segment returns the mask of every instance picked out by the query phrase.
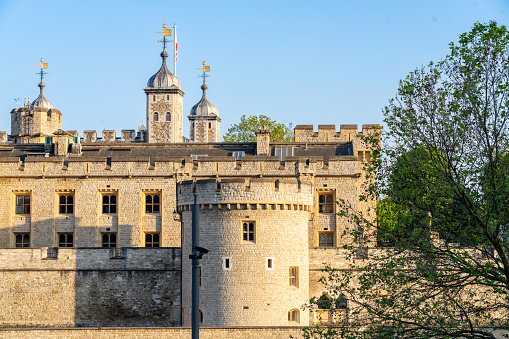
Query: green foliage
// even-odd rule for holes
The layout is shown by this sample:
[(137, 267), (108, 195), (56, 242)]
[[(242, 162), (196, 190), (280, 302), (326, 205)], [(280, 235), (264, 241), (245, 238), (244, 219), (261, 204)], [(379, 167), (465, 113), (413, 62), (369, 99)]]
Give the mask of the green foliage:
[(277, 122), (264, 115), (246, 117), (244, 114), (241, 118), (240, 123), (232, 125), (224, 136), (223, 138), (225, 142), (256, 142), (256, 138), (255, 131), (263, 128), (264, 127), (271, 132), (271, 141), (276, 142), (289, 142), (293, 141), (293, 132), (285, 125)]
[[(372, 162), (366, 165), (364, 191), (356, 205), (340, 201), (340, 215), (346, 225), (355, 226), (344, 234), (354, 239), (361, 245), (379, 246), (370, 250), (369, 260), (354, 261), (346, 271), (327, 267), (322, 282), (331, 295), (345, 295), (349, 302), (349, 326), (333, 328), (326, 332), (319, 328), (309, 328), (304, 333), (307, 338), (494, 338), (493, 331), (498, 328), (508, 327), (509, 255), (509, 102), (509, 33), (505, 27), (492, 22), (486, 24), (476, 23), (471, 31), (461, 35), (457, 44), (450, 43), (450, 53), (441, 61), (413, 71), (400, 83), (397, 95), (384, 110), (386, 129), (383, 136), (383, 148), (375, 138), (364, 139), (373, 149)], [(357, 206), (376, 201), (377, 217), (357, 211)], [(354, 259), (358, 245), (345, 246)]]

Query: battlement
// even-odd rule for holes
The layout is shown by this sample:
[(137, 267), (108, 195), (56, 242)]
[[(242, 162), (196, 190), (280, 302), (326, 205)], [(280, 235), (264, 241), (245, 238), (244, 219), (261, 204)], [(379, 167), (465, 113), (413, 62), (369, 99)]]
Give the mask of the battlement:
[(295, 137), (295, 142), (339, 142), (352, 141), (369, 132), (374, 131), (380, 132), (381, 126), (377, 124), (366, 124), (362, 125), (362, 129), (359, 133), (357, 124), (353, 124), (351, 125), (340, 125), (340, 129), (337, 133), (335, 125), (318, 125), (318, 132), (313, 132), (313, 125), (296, 125), (294, 129)]
[(83, 143), (93, 143), (97, 142), (106, 143), (115, 143), (119, 142), (126, 143), (131, 142), (135, 140), (135, 130), (122, 130), (120, 138), (116, 138), (116, 130), (102, 130), (102, 138), (97, 138), (97, 130), (85, 130), (83, 133)]
[(311, 210), (313, 202), (312, 187), (311, 183), (301, 183), (295, 178), (278, 179), (266, 178), (253, 178), (249, 179), (237, 178), (219, 180), (211, 179), (193, 181), (189, 180), (181, 183), (180, 192), (178, 196), (178, 205), (180, 210), (189, 210), (193, 202), (194, 192), (198, 192), (197, 201), (202, 209), (235, 210), (295, 210), (306, 211)]

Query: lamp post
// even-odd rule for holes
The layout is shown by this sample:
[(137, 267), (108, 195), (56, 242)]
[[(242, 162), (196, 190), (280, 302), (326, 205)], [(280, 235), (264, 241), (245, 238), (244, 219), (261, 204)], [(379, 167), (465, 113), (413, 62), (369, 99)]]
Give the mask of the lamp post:
[(194, 189), (194, 201), (192, 207), (192, 253), (189, 257), (192, 261), (192, 308), (191, 312), (192, 328), (192, 339), (199, 339), (199, 259), (201, 259), (203, 255), (209, 252), (208, 249), (199, 246), (199, 208), (197, 202), (196, 186)]

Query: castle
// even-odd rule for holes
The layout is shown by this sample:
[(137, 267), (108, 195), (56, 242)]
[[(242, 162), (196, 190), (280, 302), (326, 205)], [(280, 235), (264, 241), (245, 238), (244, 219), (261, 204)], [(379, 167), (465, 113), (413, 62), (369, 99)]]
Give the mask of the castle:
[(370, 205), (357, 202), (363, 180), (363, 163), (370, 158), (370, 151), (362, 141), (362, 135), (379, 131), (378, 125), (342, 125), (337, 132), (334, 125), (320, 125), (315, 133), (312, 125), (297, 125), (294, 130), (295, 142), (283, 143), (271, 141), (269, 130), (258, 130), (255, 143), (219, 143), (220, 116), (217, 109), (207, 98), (205, 81), (202, 86), (203, 96), (189, 114), (189, 139), (183, 137), (183, 91), (180, 81), (167, 67), (168, 52), (163, 47), (161, 68), (149, 79), (146, 88), (146, 125), (137, 130), (122, 130), (119, 138), (114, 130), (103, 130), (100, 138), (95, 131), (84, 131), (82, 137), (75, 131), (61, 130), (62, 113), (45, 97), (42, 73), (39, 98), (11, 112), (11, 133), (0, 132), (0, 276), (0, 327), (155, 326), (190, 326), (191, 318), (191, 207), (195, 191), (200, 211), (200, 242), (211, 251), (200, 260), (200, 320), (203, 326), (219, 327), (238, 326), (292, 326), (331, 322), (325, 310), (311, 310), (301, 308), (311, 297), (324, 294), (319, 280), (322, 264), (328, 262), (344, 268), (349, 262), (342, 247), (348, 240), (341, 236), (348, 222), (336, 215), (335, 201), (340, 198), (367, 212)]

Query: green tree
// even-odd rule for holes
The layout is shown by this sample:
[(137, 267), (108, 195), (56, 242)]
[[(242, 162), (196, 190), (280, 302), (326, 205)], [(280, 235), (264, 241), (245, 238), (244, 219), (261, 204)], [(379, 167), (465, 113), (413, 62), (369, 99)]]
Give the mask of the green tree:
[(277, 122), (264, 115), (247, 117), (243, 115), (240, 122), (231, 126), (223, 137), (225, 142), (256, 142), (256, 138), (255, 131), (263, 128), (264, 127), (271, 132), (271, 141), (276, 142), (289, 142), (293, 141), (293, 132), (285, 125)]
[[(370, 251), (369, 260), (354, 263), (346, 271), (327, 266), (322, 281), (331, 296), (344, 295), (348, 300), (350, 326), (337, 328), (310, 328), (305, 331), (305, 337), (384, 338), (494, 338), (493, 330), (509, 327), (509, 160), (507, 154), (509, 147), (509, 33), (505, 27), (492, 22), (486, 24), (476, 23), (471, 31), (460, 35), (459, 43), (450, 43), (450, 54), (443, 60), (415, 70), (400, 82), (397, 95), (384, 110), (386, 128), (381, 150), (377, 138), (365, 139), (374, 148), (373, 157), (366, 167), (367, 179), (360, 201), (384, 198), (377, 204), (379, 225), (340, 200), (340, 216), (357, 224), (353, 232), (356, 241), (373, 246), (389, 246)], [(352, 256), (356, 254), (358, 245), (346, 246)]]

